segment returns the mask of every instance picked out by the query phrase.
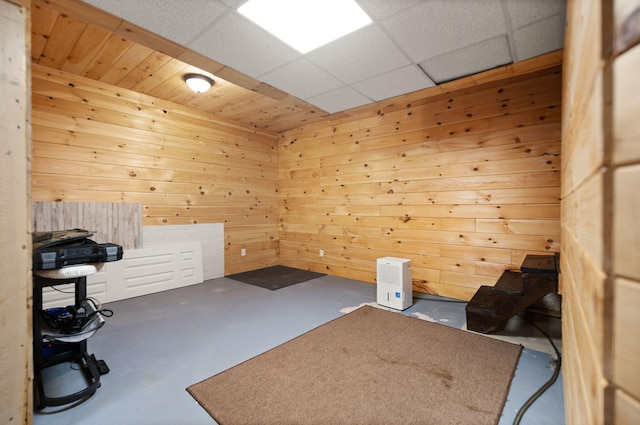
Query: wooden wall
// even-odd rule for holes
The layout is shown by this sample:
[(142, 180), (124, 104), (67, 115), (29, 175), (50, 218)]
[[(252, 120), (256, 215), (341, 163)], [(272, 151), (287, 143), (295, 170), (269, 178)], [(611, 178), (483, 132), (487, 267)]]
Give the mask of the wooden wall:
[(604, 159), (602, 125), (603, 87), (603, 63), (600, 58), (602, 46), (600, 28), (601, 11), (599, 2), (570, 2), (568, 9), (568, 22), (564, 70), (565, 74), (563, 139), (563, 210), (561, 264), (563, 275), (563, 336), (563, 378), (566, 416), (568, 425), (604, 424), (604, 392), (606, 385), (604, 374), (604, 320), (603, 302), (606, 276), (604, 271), (603, 204), (605, 171), (602, 167)]
[(0, 94), (0, 204), (0, 325), (0, 424), (30, 424), (32, 420), (32, 372), (31, 283), (30, 191), (29, 180), (30, 138), (29, 66), (28, 55), (29, 38), (28, 1), (20, 2), (0, 0)]
[(640, 263), (637, 258), (640, 251), (640, 227), (637, 220), (640, 215), (640, 109), (640, 88), (638, 77), (640, 66), (640, 1), (627, 2), (617, 1), (614, 13), (615, 22), (612, 26), (616, 32), (616, 51), (611, 62), (612, 98), (610, 122), (612, 131), (607, 138), (611, 160), (612, 179), (607, 179), (606, 215), (613, 239), (611, 243), (611, 259), (606, 261), (612, 268), (608, 282), (613, 288), (613, 295), (606, 298), (605, 312), (610, 311), (612, 316), (606, 331), (612, 338), (609, 352), (611, 366), (606, 368), (611, 377), (613, 394), (606, 407), (612, 412), (615, 424), (632, 424), (640, 422), (640, 339), (638, 335), (637, 325), (640, 321)]
[(564, 380), (565, 407), (568, 424), (637, 424), (640, 417), (640, 345), (636, 328), (640, 318), (640, 264), (637, 259), (640, 248), (640, 232), (637, 221), (640, 202), (640, 128), (638, 121), (640, 97), (637, 75), (640, 64), (640, 29), (639, 25), (640, 2), (631, 0), (588, 2), (574, 0), (569, 3), (564, 72), (563, 116), (562, 265), (565, 296), (563, 300)]
[[(33, 161), (32, 184), (34, 201), (81, 202), (129, 202), (142, 204), (143, 225), (206, 223), (225, 223), (225, 273), (229, 274), (278, 264), (278, 249), (277, 192), (278, 186), (277, 135), (266, 131), (259, 131), (237, 123), (131, 91), (33, 64)], [(240, 257), (241, 248), (246, 248), (247, 256)]]
[(483, 84), (426, 98), (402, 101), (359, 116), (301, 128), (283, 133), (279, 144), (280, 178), (280, 264), (375, 283), (376, 259), (385, 255), (412, 259), (414, 290), (468, 300), (480, 285), (493, 285), (504, 269), (518, 268), (526, 253), (552, 253), (560, 250), (560, 163), (561, 71), (559, 61), (556, 65), (528, 76)]

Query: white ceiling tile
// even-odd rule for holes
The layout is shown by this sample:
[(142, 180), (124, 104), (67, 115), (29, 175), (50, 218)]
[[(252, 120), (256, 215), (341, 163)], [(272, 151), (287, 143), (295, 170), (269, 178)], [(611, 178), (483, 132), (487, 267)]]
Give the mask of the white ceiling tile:
[(178, 43), (184, 45), (213, 21), (229, 9), (219, 1), (201, 0), (192, 0), (178, 2), (173, 0), (147, 0), (125, 1), (103, 0), (85, 0), (85, 2), (107, 11), (128, 21)]
[(418, 64), (438, 83), (472, 74), (514, 61), (522, 60), (562, 48), (567, 0), (356, 0), (375, 22), (304, 56), (236, 12), (245, 0), (82, 0), (191, 49), (257, 80), (262, 81), (330, 112), (335, 112), (427, 87), (433, 83), (419, 68)]
[(557, 15), (564, 15), (566, 7), (566, 0), (506, 0), (507, 8), (511, 21), (512, 28), (515, 30), (531, 23)]
[(188, 44), (188, 47), (217, 61), (255, 78), (287, 63), (300, 56), (295, 50), (254, 24), (236, 14), (227, 14), (214, 25)]
[(509, 46), (506, 36), (500, 36), (464, 48), (429, 59), (420, 63), (420, 65), (431, 78), (438, 84), (480, 72), (513, 62), (511, 56)]
[(299, 59), (268, 73), (260, 77), (261, 80), (294, 96), (303, 99), (333, 90), (345, 84), (306, 59)]
[(415, 61), (420, 61), (488, 39), (506, 33), (507, 29), (500, 0), (480, 0), (468, 1), (435, 0), (422, 3), (419, 7), (412, 8), (383, 21), (383, 25), (404, 51)]
[(392, 0), (394, 1), (386, 0), (357, 0), (357, 2), (361, 7), (372, 19), (376, 20), (383, 19), (398, 13), (401, 11), (417, 5), (423, 2), (425, 0)]
[(514, 42), (517, 56), (517, 60), (523, 60), (549, 52), (563, 48), (564, 28), (564, 16), (559, 15), (550, 18), (524, 27), (514, 32)]
[(365, 95), (376, 101), (386, 99), (429, 87), (434, 86), (434, 82), (427, 77), (416, 65), (411, 65), (361, 82), (350, 85), (354, 88)]
[(401, 66), (407, 65), (409, 61), (388, 36), (376, 25), (370, 25), (364, 28), (306, 54), (308, 59), (338, 78), (348, 84), (388, 72)]
[(306, 99), (306, 101), (330, 113), (334, 113), (355, 107), (371, 103), (373, 103), (373, 101), (355, 90), (347, 86), (345, 86), (336, 90), (316, 96)]

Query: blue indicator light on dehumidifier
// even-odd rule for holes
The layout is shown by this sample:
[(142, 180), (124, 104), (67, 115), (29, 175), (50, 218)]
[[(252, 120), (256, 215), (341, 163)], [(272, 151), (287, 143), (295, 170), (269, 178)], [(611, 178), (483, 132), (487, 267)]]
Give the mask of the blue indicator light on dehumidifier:
[(395, 292), (395, 297), (397, 298), (401, 298), (401, 293), (399, 292)]

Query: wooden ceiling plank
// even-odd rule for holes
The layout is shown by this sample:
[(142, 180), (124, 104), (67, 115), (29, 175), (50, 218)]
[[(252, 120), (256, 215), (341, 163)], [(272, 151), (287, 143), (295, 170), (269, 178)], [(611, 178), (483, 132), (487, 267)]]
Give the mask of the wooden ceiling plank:
[[(346, 117), (367, 116), (377, 119), (385, 115), (391, 118), (411, 105), (416, 106), (448, 99), (477, 89), (481, 85), (486, 88), (497, 87), (535, 75), (560, 71), (562, 63), (562, 50), (419, 91), (333, 114), (328, 113), (304, 101), (258, 81), (235, 70), (101, 10), (78, 0), (32, 0), (32, 60), (47, 67), (60, 69), (95, 80), (101, 80), (118, 88), (133, 90), (129, 94), (147, 95), (155, 97), (152, 103), (171, 109), (176, 102), (185, 108), (202, 111), (205, 115), (213, 114), (221, 120), (251, 125), (256, 131), (275, 132), (316, 132), (318, 123), (334, 118), (336, 127), (343, 131), (348, 126), (341, 124)], [(212, 74), (217, 84), (206, 94), (194, 95), (182, 81), (182, 73), (196, 69)]]
[(199, 53), (187, 49), (183, 53), (176, 57), (178, 59), (184, 62), (192, 65), (212, 74), (216, 75), (218, 71), (222, 70), (226, 66), (209, 58)]
[(80, 76), (109, 38), (111, 33), (99, 27), (88, 25), (83, 32), (76, 43), (71, 49), (65, 61), (60, 69), (64, 71), (76, 74)]
[[(214, 96), (224, 87), (225, 81), (217, 77), (212, 74), (190, 64), (184, 63), (185, 67), (169, 79), (164, 86), (163, 99), (189, 106), (192, 102), (197, 104), (203, 99), (209, 97)], [(191, 90), (186, 83), (183, 78), (185, 74), (198, 74), (206, 76), (214, 80), (214, 84), (211, 89), (204, 93), (196, 93)]]
[(101, 79), (103, 82), (119, 86), (119, 82), (136, 69), (140, 64), (145, 59), (154, 51), (140, 44), (134, 43), (115, 61), (110, 69), (105, 73)]
[[(190, 73), (199, 73), (197, 68), (196, 68), (186, 64), (186, 68), (165, 81), (162, 86), (163, 93), (162, 98), (168, 101), (185, 105), (198, 99), (199, 97), (206, 96), (206, 93), (197, 93), (188, 88), (183, 78), (184, 75)], [(201, 74), (206, 75), (206, 72)]]
[(229, 93), (238, 93), (234, 90), (239, 88), (229, 83), (227, 83), (234, 89), (232, 89), (218, 87), (214, 92), (209, 92), (204, 96), (193, 97), (185, 106), (201, 110), (219, 116), (226, 116), (218, 111), (223, 111), (229, 104)]
[(280, 116), (274, 121), (269, 124), (269, 129), (277, 133), (281, 133), (290, 129), (304, 126), (308, 123), (314, 123), (323, 119), (322, 116), (312, 111), (306, 111), (298, 110), (298, 111)]
[(225, 66), (223, 69), (219, 70), (216, 74), (227, 81), (244, 88), (249, 90), (253, 90), (259, 86), (260, 82), (233, 69)]
[(280, 100), (285, 98), (289, 95), (283, 91), (265, 83), (261, 83), (253, 90), (256, 92), (273, 99)]
[(276, 101), (271, 98), (263, 96), (253, 92), (251, 97), (247, 96), (244, 102), (239, 102), (233, 107), (229, 108), (232, 112), (239, 114), (245, 114), (249, 116), (254, 114), (263, 113), (269, 113), (270, 110), (279, 110), (288, 108), (288, 106)]
[(122, 23), (122, 19), (101, 10), (87, 3), (76, 0), (32, 0), (32, 4), (54, 9), (65, 15), (72, 17), (77, 20), (91, 25), (95, 25), (111, 32), (115, 31)]
[(59, 14), (57, 11), (46, 7), (42, 7), (36, 3), (31, 7), (31, 32), (32, 36), (31, 45), (31, 54), (32, 60), (38, 62), (49, 38)]
[(112, 34), (93, 59), (89, 63), (85, 70), (83, 71), (82, 76), (96, 80), (100, 80), (109, 70), (113, 64), (133, 43), (133, 42), (123, 38), (118, 35)]
[(215, 109), (210, 110), (211, 113), (218, 114), (224, 116), (228, 118), (237, 114), (238, 110), (242, 111), (243, 107), (240, 105), (245, 105), (250, 104), (259, 95), (250, 91), (245, 91), (242, 93), (234, 94), (230, 96), (224, 96), (220, 98), (221, 102), (219, 106)]
[(154, 74), (149, 76), (144, 82), (133, 89), (147, 95), (156, 97), (167, 100), (164, 96), (176, 86), (175, 80), (176, 76), (180, 76), (185, 73), (189, 66), (181, 61), (176, 59), (172, 59), (163, 66), (157, 70)]
[(78, 21), (61, 13), (56, 20), (55, 24), (49, 36), (49, 38), (42, 52), (39, 63), (52, 68), (60, 69), (66, 60), (70, 51), (88, 24), (86, 24)]
[[(74, 13), (71, 0), (53, 0), (54, 8), (59, 8), (72, 16), (83, 16), (90, 22), (102, 28), (100, 16), (108, 16), (107, 23), (114, 34), (99, 46), (94, 46), (92, 59), (85, 59), (86, 65), (82, 71), (81, 75), (166, 100), (176, 102), (211, 113), (216, 113), (223, 118), (236, 117), (248, 118), (255, 115), (254, 122), (266, 128), (271, 117), (287, 115), (303, 102), (210, 59), (177, 45), (134, 25), (121, 20), (92, 7), (82, 7), (79, 13)], [(186, 59), (214, 75), (217, 84), (216, 91), (205, 95), (195, 95), (182, 83), (182, 75), (190, 69), (187, 63), (175, 59), (163, 60), (170, 56)], [(125, 73), (123, 63), (129, 63), (129, 52), (135, 51), (135, 41), (148, 48), (155, 47), (158, 51), (146, 56), (132, 69)], [(78, 70), (69, 59), (64, 66), (71, 71), (79, 74)], [(92, 50), (79, 44), (73, 46), (76, 52)], [(162, 55), (168, 52), (161, 61), (153, 60), (155, 53)], [(39, 4), (47, 0), (33, 0)], [(237, 86), (227, 81), (232, 78)], [(156, 62), (155, 66), (149, 67), (150, 62)], [(100, 33), (100, 30), (92, 29), (93, 33)], [(142, 52), (150, 52), (142, 48)], [(72, 54), (70, 60), (76, 57)], [(297, 105), (292, 107), (287, 104)]]
[(205, 111), (213, 112), (223, 108), (227, 104), (229, 97), (236, 96), (240, 91), (244, 91), (244, 89), (222, 80), (222, 83), (218, 83), (219, 79), (217, 79), (213, 89), (208, 92), (203, 96), (200, 96), (191, 100), (187, 106), (193, 107)]
[(302, 110), (316, 114), (321, 115), (326, 115), (329, 113), (305, 101), (291, 95), (287, 95), (287, 96), (278, 100), (296, 109)]
[(239, 121), (247, 123), (255, 127), (264, 128), (270, 128), (275, 118), (289, 114), (292, 110), (287, 106), (283, 106), (278, 102), (271, 99), (266, 100), (262, 98), (257, 97), (239, 106), (227, 109), (225, 112), (229, 118)]
[(172, 57), (178, 57), (185, 52), (186, 48), (161, 36), (154, 34), (147, 30), (126, 21), (122, 21), (122, 24), (113, 33), (118, 34), (127, 39), (163, 53)]
[(147, 79), (148, 77), (156, 72), (170, 61), (173, 59), (169, 56), (157, 51), (154, 51), (145, 58), (145, 59), (138, 64), (138, 66), (118, 82), (118, 86), (129, 89), (133, 89)]

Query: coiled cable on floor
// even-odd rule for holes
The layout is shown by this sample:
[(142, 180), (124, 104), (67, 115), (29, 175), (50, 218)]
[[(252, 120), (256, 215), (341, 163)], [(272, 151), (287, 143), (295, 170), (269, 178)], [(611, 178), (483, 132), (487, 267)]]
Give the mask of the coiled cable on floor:
[(527, 321), (532, 325), (546, 337), (552, 346), (557, 356), (557, 364), (554, 372), (551, 378), (535, 393), (527, 400), (519, 410), (513, 422), (514, 425), (519, 425), (525, 413), (534, 402), (555, 383), (560, 374), (561, 366), (561, 359), (562, 357), (560, 352), (549, 335), (543, 330), (531, 321), (520, 315), (517, 315)]

